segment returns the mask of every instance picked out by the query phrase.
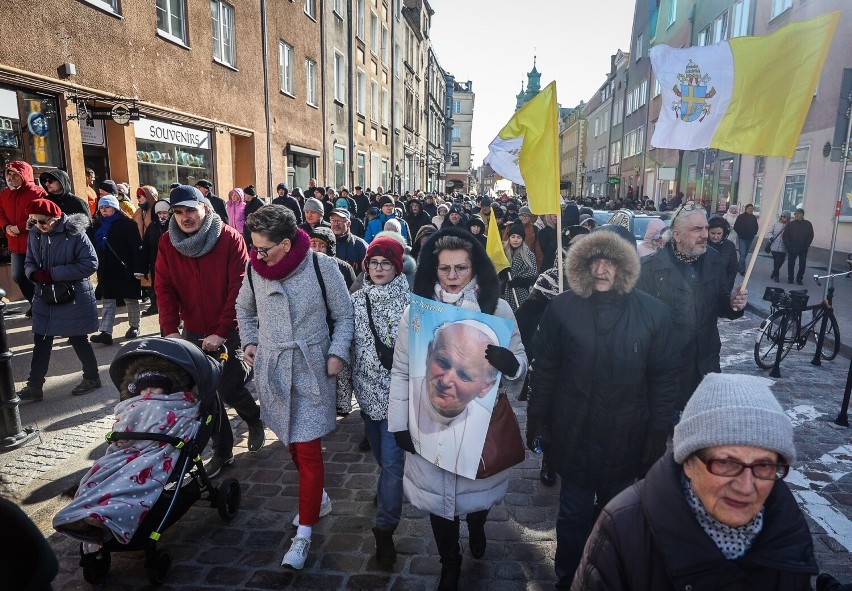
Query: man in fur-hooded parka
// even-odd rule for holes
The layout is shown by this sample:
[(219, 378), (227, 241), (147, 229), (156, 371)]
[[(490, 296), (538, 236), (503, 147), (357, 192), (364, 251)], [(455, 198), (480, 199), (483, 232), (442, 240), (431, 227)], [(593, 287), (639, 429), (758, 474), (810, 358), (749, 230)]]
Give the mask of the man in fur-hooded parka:
[(570, 248), (566, 274), (571, 291), (553, 297), (545, 310), (533, 340), (527, 430), (528, 445), (532, 448), (535, 436), (543, 436), (553, 467), (563, 480), (557, 527), (556, 573), (560, 580), (557, 588), (569, 588), (595, 517), (595, 497), (600, 508), (638, 477), (664, 453), (666, 437), (671, 428), (677, 390), (676, 355), (670, 335), (672, 328), (665, 305), (635, 287), (641, 269), (635, 247), (615, 232), (594, 232)]

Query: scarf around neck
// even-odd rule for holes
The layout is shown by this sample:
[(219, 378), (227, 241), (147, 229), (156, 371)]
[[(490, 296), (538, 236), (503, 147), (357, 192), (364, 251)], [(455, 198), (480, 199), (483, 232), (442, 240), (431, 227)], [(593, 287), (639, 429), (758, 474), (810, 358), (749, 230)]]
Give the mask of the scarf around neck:
[(447, 292), (442, 289), (439, 282), (436, 282), (434, 291), (435, 299), (438, 301), (467, 309), (475, 311), (480, 311), (478, 300), (480, 293), (476, 276), (458, 293), (453, 294)]
[(98, 251), (107, 251), (107, 237), (113, 223), (121, 217), (125, 217), (123, 213), (117, 210), (113, 215), (101, 218), (101, 223), (95, 233), (95, 245)]
[(258, 258), (256, 249), (252, 248), (250, 252), (250, 264), (253, 270), (266, 279), (272, 281), (284, 279), (288, 276), (304, 261), (310, 250), (310, 239), (307, 233), (298, 227), (294, 238), (291, 242), (291, 247), (288, 253), (277, 263), (273, 265), (267, 265), (262, 259)]
[(169, 235), (174, 248), (182, 255), (193, 258), (198, 258), (210, 252), (214, 247), (222, 231), (222, 219), (210, 209), (205, 217), (198, 232), (189, 236), (179, 228), (176, 218), (172, 216), (169, 222)]

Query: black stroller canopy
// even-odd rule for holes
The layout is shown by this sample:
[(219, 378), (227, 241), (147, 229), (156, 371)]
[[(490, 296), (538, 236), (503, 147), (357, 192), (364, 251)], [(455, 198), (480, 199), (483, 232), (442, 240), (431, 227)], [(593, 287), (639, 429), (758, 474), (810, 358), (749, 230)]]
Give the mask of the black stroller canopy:
[(221, 365), (208, 356), (197, 346), (189, 341), (156, 337), (147, 337), (133, 340), (123, 345), (119, 350), (110, 366), (110, 378), (119, 389), (127, 367), (136, 357), (148, 355), (155, 355), (175, 363), (188, 372), (195, 382), (200, 394), (215, 391), (219, 381), (221, 370)]

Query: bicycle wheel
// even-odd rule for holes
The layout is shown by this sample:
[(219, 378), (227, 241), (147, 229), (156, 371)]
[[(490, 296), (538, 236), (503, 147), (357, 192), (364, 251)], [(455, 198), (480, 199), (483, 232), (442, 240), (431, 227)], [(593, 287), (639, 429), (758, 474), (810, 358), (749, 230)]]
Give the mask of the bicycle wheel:
[(771, 369), (774, 364), (778, 345), (782, 346), (782, 360), (790, 352), (795, 336), (795, 323), (789, 318), (785, 335), (781, 335), (781, 321), (786, 313), (782, 309), (772, 314), (762, 322), (759, 335), (754, 347), (754, 360), (761, 369)]
[[(825, 361), (830, 361), (835, 359), (839, 352), (841, 344), (839, 326), (835, 317), (831, 314), (826, 330), (821, 356)], [(812, 331), (814, 344), (818, 342), (820, 320)]]

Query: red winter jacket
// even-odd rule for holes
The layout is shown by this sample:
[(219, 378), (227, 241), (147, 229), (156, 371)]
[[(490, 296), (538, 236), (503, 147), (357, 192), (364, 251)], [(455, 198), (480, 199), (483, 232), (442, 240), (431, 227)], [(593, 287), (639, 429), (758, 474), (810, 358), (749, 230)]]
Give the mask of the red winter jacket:
[(155, 288), (159, 312), (159, 322), (164, 335), (177, 333), (180, 319), (189, 331), (207, 336), (213, 333), (225, 339), (237, 329), (235, 313), (235, 302), (244, 277), (248, 254), (244, 240), (232, 227), (223, 224), (221, 233), (213, 249), (201, 257), (193, 258), (180, 254), (173, 245), (168, 231), (160, 239), (155, 269)]
[[(26, 210), (28, 205), (36, 199), (43, 198), (47, 195), (44, 189), (34, 183), (33, 170), (28, 163), (21, 161), (12, 161), (7, 164), (4, 170), (4, 177), (6, 170), (12, 170), (20, 174), (24, 182), (18, 189), (4, 188), (0, 193), (0, 230), (5, 231), (10, 253), (25, 254), (27, 250), (27, 242), (29, 233), (27, 225), (28, 217)], [(17, 236), (10, 235), (5, 228), (10, 225), (16, 226), (20, 232)]]

